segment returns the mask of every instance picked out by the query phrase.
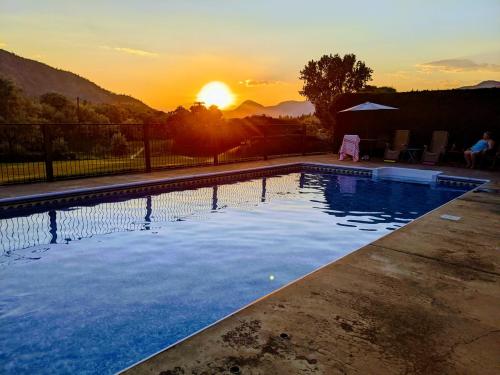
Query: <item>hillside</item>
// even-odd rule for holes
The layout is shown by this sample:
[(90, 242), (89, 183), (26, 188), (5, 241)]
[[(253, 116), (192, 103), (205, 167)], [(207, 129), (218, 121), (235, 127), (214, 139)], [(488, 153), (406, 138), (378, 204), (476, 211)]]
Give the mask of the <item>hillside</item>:
[(459, 89), (474, 89), (493, 88), (500, 88), (500, 81), (488, 80), (479, 83), (475, 85), (469, 86), (460, 87)]
[(247, 100), (240, 105), (236, 109), (224, 112), (224, 116), (228, 118), (241, 118), (254, 115), (264, 115), (272, 117), (288, 116), (295, 117), (314, 113), (314, 105), (308, 101), (285, 101), (273, 106), (264, 106), (251, 100)]
[(59, 93), (69, 98), (74, 98), (79, 97), (84, 100), (94, 103), (123, 104), (130, 105), (145, 109), (151, 109), (146, 104), (130, 96), (116, 94), (102, 88), (89, 80), (70, 72), (58, 69), (37, 61), (21, 57), (7, 51), (0, 49), (0, 76), (12, 80), (16, 86), (22, 89), (27, 96), (36, 97), (48, 92), (54, 92)]

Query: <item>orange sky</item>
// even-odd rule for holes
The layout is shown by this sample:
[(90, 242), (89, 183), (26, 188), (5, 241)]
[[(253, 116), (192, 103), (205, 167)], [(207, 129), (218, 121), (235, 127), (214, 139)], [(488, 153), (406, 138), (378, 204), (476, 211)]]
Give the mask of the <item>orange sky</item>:
[(325, 53), (354, 53), (375, 70), (373, 84), (393, 86), (399, 90), (449, 88), (472, 84), (489, 79), (500, 80), (500, 0), (471, 1), (451, 0), (409, 2), (396, 0), (380, 0), (376, 2), (365, 0), (350, 3), (332, 0), (312, 0), (307, 2), (295, 0), (256, 0), (252, 1), (208, 0), (159, 1), (155, 0), (89, 1), (64, 0), (1, 0), (0, 5), (0, 47), (26, 57), (33, 58), (53, 66), (75, 72), (112, 91), (132, 95), (159, 109), (172, 109), (179, 105), (190, 106), (202, 86), (209, 81), (224, 81), (234, 91), (237, 103), (250, 98), (268, 106), (284, 100), (303, 99), (298, 94), (301, 84), (298, 79), (299, 71), (309, 60), (318, 58)]

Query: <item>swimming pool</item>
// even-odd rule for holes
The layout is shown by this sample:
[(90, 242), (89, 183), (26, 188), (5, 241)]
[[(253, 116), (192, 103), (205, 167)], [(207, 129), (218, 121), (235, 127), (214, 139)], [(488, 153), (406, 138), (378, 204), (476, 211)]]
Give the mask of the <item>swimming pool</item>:
[(375, 180), (368, 176), (341, 175), (332, 173), (295, 172), (183, 190), (114, 196), (96, 201), (3, 212), (0, 221), (0, 372), (9, 374), (30, 373), (114, 373), (224, 317), (260, 297), (394, 230), (463, 193), (469, 188)]

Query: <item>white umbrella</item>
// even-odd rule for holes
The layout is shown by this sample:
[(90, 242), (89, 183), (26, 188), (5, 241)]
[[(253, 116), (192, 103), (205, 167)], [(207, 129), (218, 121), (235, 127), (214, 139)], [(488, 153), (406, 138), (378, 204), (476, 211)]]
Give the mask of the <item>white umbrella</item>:
[[(361, 104), (339, 111), (339, 113), (344, 112), (353, 112), (364, 111), (385, 110), (396, 110), (399, 108), (392, 107), (370, 102), (366, 102)], [(366, 128), (366, 124), (365, 126), (361, 126), (360, 133), (363, 134), (365, 139), (367, 138), (368, 131)], [(369, 143), (369, 149), (373, 148), (373, 143)], [(375, 141), (375, 138), (370, 141)]]
[(394, 110), (398, 109), (398, 108), (387, 106), (370, 102), (365, 102), (365, 103), (354, 106), (343, 110), (338, 112), (362, 111), (379, 110)]

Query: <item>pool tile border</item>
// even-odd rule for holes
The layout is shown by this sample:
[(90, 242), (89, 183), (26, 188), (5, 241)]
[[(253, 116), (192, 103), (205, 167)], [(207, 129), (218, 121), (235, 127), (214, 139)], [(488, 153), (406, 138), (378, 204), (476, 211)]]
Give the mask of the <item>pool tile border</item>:
[(191, 189), (209, 186), (215, 183), (226, 183), (237, 182), (245, 179), (263, 177), (283, 173), (299, 172), (301, 169), (297, 163), (292, 165), (282, 165), (275, 167), (256, 168), (254, 169), (179, 177), (143, 182), (139, 182), (84, 189), (79, 189), (60, 192), (15, 198), (11, 198), (0, 200), (0, 214), (16, 210), (51, 207), (75, 203), (79, 203), (104, 199), (148, 193), (156, 193), (186, 189)]
[[(209, 186), (215, 183), (232, 183), (248, 179), (303, 171), (307, 172), (328, 173), (365, 177), (372, 177), (374, 168), (340, 166), (335, 164), (307, 163), (293, 163), (239, 170), (200, 174), (169, 178), (144, 182), (137, 182), (104, 186), (92, 188), (70, 190), (59, 192), (12, 198), (0, 199), (0, 216), (15, 211), (52, 208), (77, 203), (91, 203), (98, 200), (115, 198), (122, 196), (138, 195), (146, 193), (157, 193), (187, 189), (192, 189)], [(483, 180), (444, 175), (439, 175), (436, 184), (458, 187), (477, 187), (488, 181)]]
[(437, 176), (437, 183), (442, 185), (458, 187), (469, 187), (473, 188), (481, 185), (487, 181), (487, 180), (467, 178), (456, 176), (442, 175)]

